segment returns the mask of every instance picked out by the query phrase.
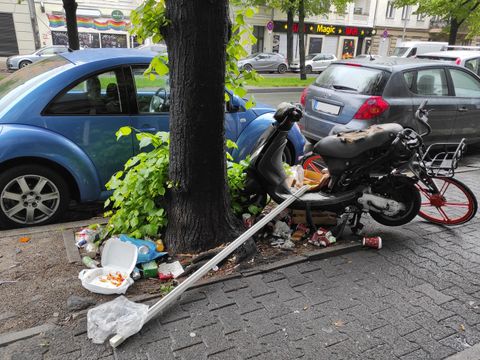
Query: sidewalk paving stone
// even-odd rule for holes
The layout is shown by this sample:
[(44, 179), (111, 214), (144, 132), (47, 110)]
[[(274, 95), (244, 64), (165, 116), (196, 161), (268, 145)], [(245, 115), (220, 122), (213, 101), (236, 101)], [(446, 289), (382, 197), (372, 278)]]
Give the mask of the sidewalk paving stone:
[[(362, 250), (327, 259), (308, 261), (261, 273), (252, 273), (193, 289), (186, 293), (162, 315), (154, 319), (117, 349), (113, 350), (106, 344), (97, 346), (87, 339), (85, 318), (81, 318), (37, 336), (0, 347), (1, 359), (146, 359), (313, 359), (398, 359), (407, 360), (442, 359), (480, 343), (480, 244), (478, 237), (480, 221), (478, 217), (466, 226), (447, 228), (426, 223), (418, 219), (403, 228), (386, 228), (367, 221), (366, 233), (381, 235), (384, 240), (384, 248), (380, 250)], [(459, 178), (480, 194), (479, 171), (459, 174)]]

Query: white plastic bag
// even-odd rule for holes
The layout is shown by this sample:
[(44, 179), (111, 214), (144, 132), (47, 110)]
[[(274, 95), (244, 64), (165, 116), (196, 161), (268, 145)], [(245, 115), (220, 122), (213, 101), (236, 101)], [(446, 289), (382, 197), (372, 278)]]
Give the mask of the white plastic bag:
[(88, 338), (92, 339), (92, 342), (99, 344), (104, 342), (110, 335), (118, 334), (126, 338), (138, 332), (142, 327), (148, 315), (148, 306), (143, 304), (139, 304), (131, 301), (122, 295), (111, 301), (100, 305), (88, 311), (87, 316), (87, 324)]

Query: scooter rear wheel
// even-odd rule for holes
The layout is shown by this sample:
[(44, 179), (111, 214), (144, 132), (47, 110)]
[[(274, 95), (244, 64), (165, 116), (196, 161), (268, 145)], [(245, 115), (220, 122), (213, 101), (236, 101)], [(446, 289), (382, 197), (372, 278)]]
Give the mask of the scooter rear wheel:
[(466, 223), (474, 217), (477, 211), (478, 206), (476, 198), (470, 189), (464, 184), (458, 180), (453, 178), (437, 177), (432, 179), (436, 184), (439, 190), (439, 194), (431, 194), (423, 184), (418, 183), (417, 186), (421, 194), (422, 199), (421, 208), (418, 215), (424, 219), (432, 223), (452, 226)]

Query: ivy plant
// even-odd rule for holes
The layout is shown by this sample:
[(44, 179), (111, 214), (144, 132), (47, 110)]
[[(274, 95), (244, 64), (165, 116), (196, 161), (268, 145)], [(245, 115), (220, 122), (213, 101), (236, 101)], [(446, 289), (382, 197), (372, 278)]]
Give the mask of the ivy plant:
[[(142, 152), (127, 161), (123, 170), (114, 174), (106, 185), (106, 189), (114, 191), (104, 206), (112, 208), (104, 214), (110, 217), (108, 228), (108, 234), (117, 234), (124, 233), (136, 238), (156, 238), (167, 225), (167, 214), (164, 206), (165, 202), (164, 197), (168, 188), (175, 186), (168, 178), (169, 152), (169, 133), (161, 132), (154, 134), (140, 132), (130, 127), (121, 127), (116, 134), (118, 140), (123, 136), (128, 136), (134, 131), (141, 150), (151, 146), (150, 151)], [(249, 158), (236, 163), (230, 153), (226, 151), (227, 161), (227, 180), (232, 201), (232, 208), (237, 217), (246, 212), (253, 214), (259, 213), (261, 209), (248, 203), (248, 199), (243, 193), (246, 177), (246, 169), (249, 165)], [(227, 148), (234, 149), (238, 146), (231, 140), (227, 140)]]

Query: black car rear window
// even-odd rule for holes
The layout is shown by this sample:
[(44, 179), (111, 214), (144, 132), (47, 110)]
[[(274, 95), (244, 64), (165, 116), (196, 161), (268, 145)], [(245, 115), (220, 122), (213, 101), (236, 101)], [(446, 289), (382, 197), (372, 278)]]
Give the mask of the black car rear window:
[(329, 66), (326, 70), (322, 72), (315, 82), (317, 86), (339, 90), (350, 91), (361, 94), (368, 95), (381, 95), (385, 86), (389, 73), (385, 71), (378, 69), (369, 68), (357, 65), (334, 64)]

